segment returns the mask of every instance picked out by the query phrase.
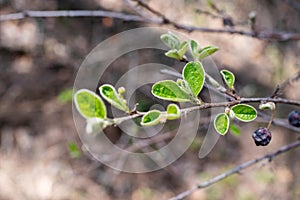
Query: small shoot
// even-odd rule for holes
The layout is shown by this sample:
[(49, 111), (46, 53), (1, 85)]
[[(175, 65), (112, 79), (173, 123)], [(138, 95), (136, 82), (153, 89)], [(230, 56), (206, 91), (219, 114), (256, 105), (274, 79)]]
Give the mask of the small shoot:
[(232, 91), (236, 90), (234, 89), (235, 77), (233, 73), (227, 70), (221, 70), (220, 72), (222, 76), (224, 81), (228, 87), (231, 91)]
[(190, 50), (194, 60), (197, 61), (199, 56), (198, 49), (198, 44), (195, 40), (191, 40), (190, 43)]
[(198, 59), (201, 60), (211, 55), (217, 51), (219, 50), (219, 48), (215, 46), (207, 46), (202, 49), (198, 51), (199, 55)]
[(177, 36), (170, 32), (169, 33), (161, 35), (161, 37), (160, 37), (163, 43), (171, 49), (167, 52), (164, 54), (168, 57), (176, 59), (180, 61), (184, 60), (186, 59), (185, 54), (187, 50), (188, 46), (188, 42), (186, 41), (180, 42), (180, 41)]
[(173, 49), (171, 50), (170, 50), (164, 54), (167, 55), (165, 56), (179, 60), (181, 60), (177, 50)]
[(188, 42), (187, 41), (183, 41), (180, 45), (180, 47), (177, 52), (178, 56), (179, 54), (179, 59), (182, 60), (185, 58), (185, 54), (187, 50), (188, 46)]
[(198, 43), (194, 40), (191, 40), (190, 43), (190, 50), (193, 57), (194, 61), (199, 61), (211, 55), (217, 51), (219, 50), (219, 48), (215, 46), (207, 46), (203, 48), (200, 48)]
[(176, 35), (171, 32), (169, 32), (166, 34), (161, 35), (160, 39), (161, 39), (163, 43), (171, 49), (176, 49), (178, 50), (180, 46), (180, 41)]
[(109, 84), (105, 84), (101, 86), (100, 85), (99, 89), (101, 96), (108, 102), (113, 106), (127, 113), (131, 112), (130, 111), (127, 105), (127, 103), (123, 96), (124, 91), (125, 93), (125, 88), (119, 89), (117, 93), (116, 89), (111, 85)]

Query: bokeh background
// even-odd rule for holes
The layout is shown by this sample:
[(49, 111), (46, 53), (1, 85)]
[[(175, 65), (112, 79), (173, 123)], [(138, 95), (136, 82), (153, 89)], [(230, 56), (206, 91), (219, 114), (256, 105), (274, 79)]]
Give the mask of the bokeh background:
[[(272, 126), (273, 138), (271, 144), (266, 147), (256, 147), (250, 135), (258, 126), (265, 126), (265, 123), (258, 122), (247, 124), (243, 123), (237, 124), (241, 131), (239, 135), (231, 134), (220, 138), (216, 146), (210, 154), (202, 160), (197, 157), (204, 135), (200, 132), (186, 153), (169, 167), (158, 171), (144, 174), (131, 174), (114, 171), (95, 160), (85, 151), (75, 129), (72, 113), (72, 89), (76, 73), (84, 59), (93, 48), (102, 41), (119, 32), (139, 27), (152, 26), (150, 23), (130, 22), (109, 18), (86, 17), (82, 18), (31, 18), (0, 22), (0, 199), (7, 200), (30, 199), (79, 199), (101, 199), (105, 200), (122, 199), (145, 200), (167, 199), (182, 191), (223, 172), (245, 161), (275, 150), (279, 147), (298, 138), (297, 133), (278, 127)], [(236, 74), (237, 90), (240, 95), (246, 97), (262, 97), (271, 95), (276, 85), (285, 80), (299, 70), (300, 41), (273, 42), (244, 36), (215, 33), (191, 32), (186, 34), (203, 45), (214, 45), (220, 47), (220, 51), (211, 57), (220, 69), (227, 68)], [(275, 159), (270, 163), (259, 164), (210, 187), (193, 193), (188, 199), (194, 200), (199, 199), (236, 199), (247, 200), (266, 199), (300, 199), (299, 148)], [(250, 30), (247, 25), (248, 15), (251, 11), (256, 11), (256, 29), (291, 32), (300, 32), (300, 2), (289, 0), (245, 0), (214, 1), (216, 5), (232, 18), (234, 22), (241, 25), (237, 29)], [(26, 10), (107, 10), (135, 14), (134, 10), (126, 2), (119, 0), (49, 0), (45, 1), (31, 0), (0, 0), (0, 15)], [(180, 23), (213, 28), (231, 28), (224, 27), (221, 19), (195, 12), (195, 9), (211, 10), (205, 0), (150, 0), (144, 2)], [(137, 65), (151, 59), (151, 55), (137, 52), (137, 56), (121, 59), (119, 67), (109, 71), (110, 83), (114, 82), (134, 58), (138, 57)], [(283, 97), (300, 100), (299, 83), (295, 83), (284, 90)], [(286, 122), (286, 117), (291, 110), (296, 109), (290, 106), (278, 106), (276, 116)], [(122, 134), (115, 127), (114, 134)], [(147, 12), (148, 17), (154, 17)], [(171, 29), (171, 26), (163, 26)]]

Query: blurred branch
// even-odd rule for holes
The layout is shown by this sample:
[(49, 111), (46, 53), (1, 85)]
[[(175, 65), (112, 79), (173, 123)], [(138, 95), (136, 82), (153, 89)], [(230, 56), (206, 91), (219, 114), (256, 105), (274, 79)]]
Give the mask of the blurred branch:
[(285, 2), (290, 6), (299, 12), (300, 12), (300, 3), (296, 1), (292, 0), (284, 0), (284, 2)]
[(278, 84), (275, 90), (271, 96), (271, 97), (275, 97), (279, 95), (280, 95), (280, 94), (286, 87), (290, 85), (294, 82), (298, 81), (300, 78), (300, 72), (299, 70), (296, 74), (291, 77), (290, 77), (286, 80), (280, 84)]
[[(296, 127), (292, 126), (289, 124), (288, 124), (286, 119), (276, 118), (275, 117), (272, 121), (272, 125), (278, 126), (292, 131), (300, 133), (300, 129)], [(267, 123), (270, 121), (271, 117), (263, 112), (262, 111), (258, 111), (258, 117), (256, 121), (260, 122)]]
[(195, 10), (197, 12), (195, 13), (202, 14), (212, 17), (210, 18), (218, 18), (222, 19), (222, 16), (218, 15), (206, 10), (200, 9), (199, 8)]
[[(132, 152), (136, 153), (138, 151), (150, 146), (159, 142), (165, 141), (172, 138), (176, 136), (177, 133), (171, 132), (166, 132), (168, 133), (161, 134), (156, 136), (149, 139), (143, 139), (136, 142), (130, 146), (124, 149), (127, 152)], [(103, 161), (106, 162), (110, 162), (115, 161), (119, 159), (124, 159), (122, 154), (112, 154), (105, 158), (103, 158)]]
[(140, 6), (151, 12), (161, 19), (160, 25), (161, 24), (171, 25), (176, 28), (184, 30), (190, 32), (195, 31), (213, 33), (220, 33), (235, 34), (247, 36), (259, 39), (262, 39), (274, 41), (281, 41), (296, 40), (300, 40), (300, 34), (298, 33), (277, 32), (263, 31), (255, 31), (253, 30), (250, 32), (240, 30), (230, 29), (214, 29), (201, 27), (193, 26), (189, 26), (181, 24), (178, 23), (168, 18), (160, 12), (154, 9), (145, 3), (141, 0), (132, 0), (130, 1), (136, 2)]
[(112, 18), (121, 19), (125, 21), (139, 21), (146, 22), (145, 18), (135, 15), (131, 15), (118, 12), (105, 11), (99, 10), (66, 10), (46, 11), (40, 11), (26, 10), (28, 11), (17, 12), (19, 13), (6, 14), (0, 15), (0, 22), (3, 21), (14, 20), (18, 20), (26, 18), (42, 18), (63, 17), (107, 17)]
[(199, 189), (205, 188), (222, 180), (234, 174), (238, 174), (239, 173), (243, 170), (264, 160), (268, 160), (270, 162), (277, 156), (283, 153), (285, 153), (300, 146), (300, 142), (299, 140), (295, 142), (284, 146), (280, 148), (276, 151), (272, 153), (267, 154), (258, 158), (253, 159), (246, 162), (238, 166), (209, 180), (202, 183), (198, 184), (192, 188), (184, 192), (183, 192), (172, 198), (169, 200), (181, 200), (194, 192)]
[(4, 21), (13, 20), (20, 20), (26, 18), (39, 18), (62, 17), (106, 17), (120, 19), (125, 21), (148, 22), (161, 25), (171, 25), (178, 29), (180, 29), (189, 32), (196, 31), (210, 33), (215, 33), (234, 34), (246, 36), (264, 40), (279, 41), (300, 40), (300, 34), (298, 33), (277, 32), (263, 31), (247, 31), (231, 29), (217, 29), (209, 28), (194, 26), (190, 26), (178, 23), (169, 19), (159, 12), (150, 7), (146, 4), (139, 0), (133, 0), (138, 2), (143, 7), (159, 17), (161, 19), (152, 19), (143, 17), (136, 15), (132, 15), (119, 12), (115, 12), (98, 10), (73, 10), (41, 11), (37, 11), (29, 10), (21, 12), (8, 14), (4, 14), (0, 15), (0, 22)]

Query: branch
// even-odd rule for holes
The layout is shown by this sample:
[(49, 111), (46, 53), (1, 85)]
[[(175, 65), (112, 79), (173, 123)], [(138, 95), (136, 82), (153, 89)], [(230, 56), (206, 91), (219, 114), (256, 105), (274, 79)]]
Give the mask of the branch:
[[(166, 132), (168, 133), (161, 134), (157, 136), (153, 137), (149, 139), (147, 139), (139, 140), (139, 141), (124, 149), (125, 151), (130, 152), (134, 152), (134, 153), (138, 151), (138, 150), (142, 150), (144, 148), (157, 143), (163, 141), (173, 138), (178, 133), (170, 132)], [(109, 162), (111, 162), (120, 159), (120, 156), (123, 156), (118, 153), (111, 155), (105, 159), (101, 160), (108, 163)]]
[[(274, 118), (272, 121), (272, 125), (274, 125), (280, 127), (296, 132), (300, 133), (300, 129), (296, 127), (292, 126), (286, 122), (288, 120), (279, 118)], [(260, 111), (258, 111), (258, 113), (259, 119), (258, 117), (256, 121), (259, 122), (266, 123), (270, 122), (271, 117), (264, 113)]]
[[(300, 106), (300, 101), (292, 100), (281, 98), (273, 98), (268, 97), (264, 98), (247, 98), (235, 99), (228, 102), (208, 103), (204, 103), (200, 105), (190, 107), (186, 108), (180, 110), (181, 114), (184, 115), (188, 113), (193, 111), (200, 110), (217, 107), (230, 107), (237, 104), (246, 103), (250, 103), (267, 102), (271, 102), (291, 105)], [(116, 118), (112, 119), (114, 124), (117, 125), (122, 123), (125, 121), (137, 118), (142, 116), (147, 113), (146, 112), (142, 112), (136, 111), (137, 112), (133, 114), (128, 116)], [(278, 126), (281, 123), (277, 123)]]
[(141, 0), (132, 0), (142, 7), (151, 12), (160, 18), (161, 18), (161, 20), (160, 24), (172, 25), (176, 28), (190, 32), (195, 31), (213, 33), (220, 33), (235, 34), (247, 36), (259, 39), (274, 41), (281, 41), (296, 40), (300, 40), (300, 34), (298, 33), (275, 32), (267, 31), (253, 31), (249, 32), (241, 30), (229, 29), (213, 29), (201, 27), (183, 25), (176, 22), (168, 18), (160, 12), (154, 9), (145, 3)]
[(279, 41), (300, 40), (300, 34), (298, 33), (277, 32), (267, 31), (258, 31), (260, 32), (238, 30), (232, 29), (217, 29), (202, 27), (195, 26), (191, 26), (180, 24), (165, 17), (164, 15), (148, 6), (147, 8), (151, 8), (152, 13), (156, 14), (160, 19), (151, 19), (136, 15), (132, 15), (119, 12), (115, 12), (99, 10), (64, 10), (42, 11), (37, 11), (29, 10), (21, 12), (16, 13), (6, 14), (0, 15), (0, 22), (4, 21), (13, 20), (20, 20), (26, 18), (41, 18), (64, 17), (106, 17), (120, 19), (124, 21), (146, 22), (150, 22), (154, 24), (161, 25), (171, 25), (178, 29), (180, 29), (189, 32), (196, 31), (201, 32), (212, 33), (216, 33), (233, 34), (251, 37), (264, 40)]
[[(282, 127), (295, 132), (300, 132), (300, 129), (296, 127), (292, 126), (287, 123), (282, 119), (273, 119), (272, 122), (273, 125)], [(210, 90), (214, 91), (216, 94), (224, 96), (230, 100), (234, 100), (235, 98), (230, 95), (226, 92), (220, 89), (218, 90), (214, 87), (208, 84), (206, 84), (205, 87), (206, 87)], [(179, 78), (183, 77), (182, 76), (179, 72), (166, 69), (162, 69), (164, 70), (161, 70), (161, 73), (166, 74)], [(260, 122), (266, 122), (264, 123), (270, 122), (270, 117), (261, 111), (258, 110), (258, 114), (261, 118)], [(294, 78), (292, 82), (296, 80)], [(294, 75), (293, 77), (295, 77)], [(272, 98), (274, 98), (273, 96)]]
[(121, 19), (125, 21), (134, 21), (145, 22), (146, 20), (145, 18), (135, 15), (131, 15), (118, 12), (105, 11), (99, 10), (66, 10), (40, 11), (26, 10), (28, 11), (18, 12), (19, 13), (6, 14), (0, 15), (0, 22), (3, 21), (14, 20), (18, 20), (26, 18), (43, 18), (64, 17), (108, 17), (112, 18)]
[(181, 200), (194, 192), (199, 189), (205, 188), (222, 180), (234, 174), (240, 173), (243, 170), (264, 160), (268, 160), (270, 162), (277, 156), (283, 153), (287, 152), (300, 146), (300, 142), (299, 140), (295, 142), (284, 146), (280, 148), (276, 151), (272, 153), (267, 154), (258, 158), (253, 159), (246, 162), (232, 169), (213, 178), (209, 180), (199, 184), (188, 190), (179, 194), (169, 200)]
[(280, 94), (286, 87), (290, 85), (294, 82), (298, 81), (299, 78), (300, 80), (300, 72), (299, 70), (296, 74), (286, 80), (280, 84), (278, 84), (275, 90), (271, 96), (271, 97), (275, 97), (279, 95), (280, 95)]

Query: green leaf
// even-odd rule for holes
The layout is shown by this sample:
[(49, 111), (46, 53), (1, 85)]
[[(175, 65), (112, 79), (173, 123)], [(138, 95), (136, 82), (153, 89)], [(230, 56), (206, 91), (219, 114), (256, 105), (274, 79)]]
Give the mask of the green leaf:
[(195, 61), (196, 59), (197, 61), (198, 55), (198, 44), (195, 40), (191, 40), (190, 43), (190, 47), (192, 55)]
[(68, 145), (68, 149), (70, 154), (72, 158), (79, 158), (81, 156), (81, 152), (80, 150), (76, 144), (77, 143), (71, 142), (69, 142)]
[(141, 125), (146, 126), (152, 126), (158, 124), (160, 122), (161, 116), (162, 116), (160, 111), (156, 110), (152, 110), (150, 111), (149, 111), (143, 116), (141, 121)]
[(89, 90), (85, 89), (81, 89), (75, 93), (75, 103), (76, 107), (79, 112), (83, 117), (88, 119), (89, 118), (97, 117), (98, 118), (105, 119), (106, 117), (106, 108), (103, 102), (99, 96), (98, 96), (93, 92)]
[(161, 35), (160, 39), (161, 39), (163, 43), (172, 49), (176, 49), (178, 50), (180, 46), (180, 42), (177, 36), (173, 34), (170, 32), (167, 34), (165, 34)]
[(129, 112), (129, 109), (126, 103), (125, 99), (118, 94), (113, 86), (109, 84), (105, 84), (101, 86), (100, 85), (99, 89), (101, 96), (113, 106), (123, 111), (128, 112)]
[(178, 50), (173, 49), (171, 50), (170, 50), (164, 54), (167, 55), (165, 56), (179, 60), (181, 60), (180, 56), (177, 51)]
[(180, 60), (182, 60), (186, 52), (188, 46), (188, 42), (186, 41), (185, 41), (181, 43), (180, 46), (179, 50), (177, 52), (180, 58)]
[(165, 100), (176, 102), (187, 102), (191, 101), (190, 99), (190, 95), (187, 93), (182, 89), (181, 89), (177, 83), (171, 80), (164, 80), (156, 83), (152, 86), (152, 94), (156, 97)]
[(229, 129), (231, 133), (237, 136), (239, 136), (241, 131), (240, 131), (239, 127), (235, 126), (237, 125), (231, 124), (230, 125)]
[(227, 114), (223, 113), (221, 113), (217, 115), (214, 121), (214, 126), (216, 130), (219, 134), (224, 135), (228, 132), (230, 121), (229, 123), (229, 118)]
[(213, 7), (214, 7), (214, 5), (212, 1), (213, 0), (207, 0), (207, 2), (208, 6)]
[(236, 118), (242, 121), (247, 122), (253, 121), (257, 116), (257, 112), (255, 108), (249, 105), (245, 104), (239, 104), (234, 106), (230, 109), (234, 112)]
[(233, 73), (227, 70), (221, 70), (220, 72), (226, 84), (229, 88), (231, 90), (233, 90), (234, 89), (235, 77)]
[(60, 101), (62, 103), (67, 103), (72, 101), (73, 93), (73, 89), (66, 89), (62, 91), (61, 91), (58, 96), (57, 99), (58, 97), (58, 101)]
[(205, 80), (205, 72), (203, 67), (201, 63), (199, 62), (190, 62), (186, 64), (183, 70), (183, 76), (184, 80), (186, 80), (194, 96), (197, 97), (201, 90), (202, 90)]
[(169, 104), (167, 108), (167, 119), (170, 120), (174, 120), (180, 118), (180, 108), (175, 104)]
[(208, 46), (206, 47), (205, 47), (199, 51), (199, 60), (203, 60), (202, 59), (211, 55), (217, 51), (219, 50), (219, 48), (215, 46)]

